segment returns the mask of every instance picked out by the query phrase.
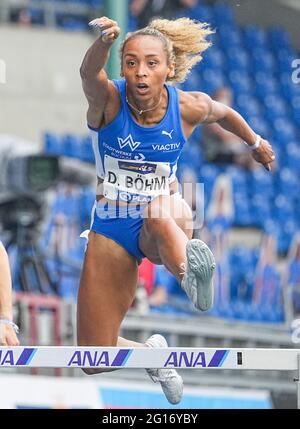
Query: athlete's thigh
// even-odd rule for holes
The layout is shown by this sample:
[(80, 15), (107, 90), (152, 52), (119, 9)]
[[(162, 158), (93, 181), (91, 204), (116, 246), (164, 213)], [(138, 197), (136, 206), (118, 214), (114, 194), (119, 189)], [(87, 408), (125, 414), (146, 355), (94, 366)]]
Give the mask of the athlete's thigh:
[(151, 228), (148, 227), (153, 218), (162, 220), (162, 229), (163, 227), (163, 221), (167, 221), (171, 219), (175, 222), (174, 226), (180, 228), (190, 240), (193, 235), (193, 221), (192, 212), (186, 201), (182, 198), (180, 194), (174, 194), (173, 196), (158, 198), (149, 204), (149, 206), (139, 237), (139, 246), (141, 250), (147, 257), (150, 261), (156, 264), (162, 264), (160, 259), (156, 240), (151, 233)]
[(89, 235), (89, 239), (84, 261), (78, 296), (77, 321), (78, 341), (79, 345), (115, 345), (117, 341), (120, 325), (128, 310), (132, 304), (136, 291), (138, 267), (136, 259), (114, 241), (102, 235), (91, 231)]

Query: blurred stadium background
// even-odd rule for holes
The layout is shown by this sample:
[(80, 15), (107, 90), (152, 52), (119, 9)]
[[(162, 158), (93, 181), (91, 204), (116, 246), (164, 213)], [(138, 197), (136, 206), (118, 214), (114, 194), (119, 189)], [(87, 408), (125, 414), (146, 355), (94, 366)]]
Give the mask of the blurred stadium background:
[[(271, 174), (252, 165), (245, 153), (237, 153), (228, 146), (228, 138), (221, 142), (224, 152), (210, 155), (205, 138), (216, 139), (217, 130), (198, 128), (187, 145), (180, 162), (179, 177), (182, 182), (204, 183), (204, 224), (194, 233), (212, 246), (217, 260), (215, 307), (204, 315), (193, 310), (176, 282), (166, 271), (145, 261), (142, 266), (136, 300), (122, 327), (122, 334), (142, 342), (155, 331), (165, 334), (171, 346), (264, 347), (299, 347), (295, 333), (300, 306), (300, 84), (300, 47), (299, 40), (300, 0), (241, 0), (220, 2), (199, 0), (107, 0), (1, 0), (0, 9), (0, 237), (8, 249), (13, 275), (15, 320), (21, 327), (20, 344), (62, 345), (75, 344), (75, 303), (85, 245), (80, 233), (88, 228), (95, 187), (93, 152), (85, 121), (87, 107), (81, 88), (79, 69), (84, 53), (96, 36), (88, 26), (88, 22), (97, 16), (106, 15), (117, 18), (124, 31), (134, 30), (146, 24), (152, 16), (171, 17), (186, 16), (210, 23), (216, 31), (211, 40), (213, 44), (200, 63), (181, 87), (186, 90), (199, 90), (212, 95), (224, 87), (232, 98), (232, 104), (259, 134), (270, 140), (277, 155), (276, 167)], [(61, 407), (94, 408), (169, 408), (159, 389), (148, 381), (143, 371), (125, 370), (88, 379), (78, 371), (65, 370), (25, 372), (0, 369), (0, 408), (50, 408)], [(181, 408), (296, 408), (296, 387), (292, 381), (294, 375), (270, 371), (259, 373), (252, 371), (182, 371), (187, 391)], [(119, 77), (115, 52), (107, 69), (111, 77)], [(186, 193), (185, 198), (196, 209), (192, 195)], [(22, 381), (24, 388), (23, 396), (17, 388)], [(45, 394), (34, 395), (36, 387)]]

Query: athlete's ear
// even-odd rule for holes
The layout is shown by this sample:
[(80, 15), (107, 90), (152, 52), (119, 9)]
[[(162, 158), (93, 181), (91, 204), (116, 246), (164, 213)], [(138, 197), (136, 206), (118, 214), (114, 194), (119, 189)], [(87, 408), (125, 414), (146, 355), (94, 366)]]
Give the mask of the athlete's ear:
[(173, 78), (175, 75), (175, 65), (176, 64), (172, 63), (170, 64), (169, 65), (169, 71), (167, 76), (170, 78)]

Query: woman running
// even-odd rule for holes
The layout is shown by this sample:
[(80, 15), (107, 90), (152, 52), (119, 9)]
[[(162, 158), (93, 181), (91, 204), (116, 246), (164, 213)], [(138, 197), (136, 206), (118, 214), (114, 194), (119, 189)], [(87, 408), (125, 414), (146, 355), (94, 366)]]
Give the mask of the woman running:
[[(255, 133), (237, 112), (200, 92), (183, 92), (170, 85), (184, 80), (193, 66), (202, 59), (201, 54), (211, 45), (206, 39), (212, 32), (208, 25), (185, 18), (170, 21), (162, 19), (154, 20), (146, 28), (128, 34), (121, 46), (121, 80), (109, 80), (104, 69), (108, 59), (111, 47), (120, 34), (118, 23), (106, 17), (93, 20), (90, 24), (100, 30), (100, 36), (87, 51), (80, 69), (83, 87), (88, 103), (87, 122), (91, 130), (98, 180), (97, 194), (83, 267), (78, 298), (78, 344), (82, 346), (167, 347), (166, 339), (160, 335), (154, 335), (142, 344), (118, 337), (120, 326), (135, 297), (139, 263), (144, 256), (154, 263), (164, 265), (177, 279), (195, 307), (203, 311), (210, 309), (213, 302), (212, 280), (215, 263), (211, 250), (200, 240), (192, 239), (191, 211), (179, 194), (176, 176), (177, 162), (185, 142), (199, 124), (217, 122), (225, 129), (237, 135), (253, 149), (253, 157), (268, 169), (275, 158), (270, 144)], [(177, 403), (181, 400), (183, 388), (182, 378), (173, 369), (146, 369), (152, 380), (160, 383), (169, 402)], [(107, 370), (100, 368), (85, 370), (89, 375)]]

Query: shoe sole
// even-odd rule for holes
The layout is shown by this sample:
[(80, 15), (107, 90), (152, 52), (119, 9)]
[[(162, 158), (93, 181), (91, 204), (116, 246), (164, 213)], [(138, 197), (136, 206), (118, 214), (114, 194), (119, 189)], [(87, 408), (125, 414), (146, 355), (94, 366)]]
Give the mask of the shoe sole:
[(192, 239), (187, 243), (186, 252), (189, 269), (194, 273), (196, 282), (196, 291), (194, 292), (196, 295), (196, 303), (193, 304), (199, 309), (203, 311), (209, 310), (213, 304), (213, 286), (212, 281), (213, 275), (216, 265), (214, 256), (210, 249), (203, 241), (196, 239)]

